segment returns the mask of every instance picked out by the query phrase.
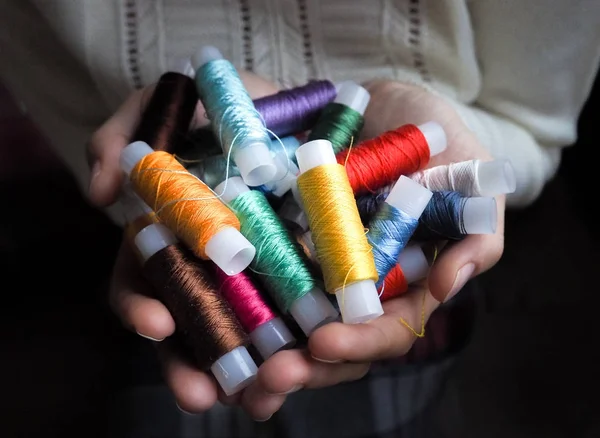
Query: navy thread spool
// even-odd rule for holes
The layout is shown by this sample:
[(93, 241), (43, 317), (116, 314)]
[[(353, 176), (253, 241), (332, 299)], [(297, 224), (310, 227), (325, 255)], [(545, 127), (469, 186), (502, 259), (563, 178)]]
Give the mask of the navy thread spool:
[(445, 191), (443, 192), (434, 192), (430, 202), (419, 219), (419, 225), (413, 236), (415, 240), (422, 241), (441, 240), (460, 240), (471, 234), (494, 234), (497, 226), (497, 207), (495, 197), (463, 197), (458, 192)]

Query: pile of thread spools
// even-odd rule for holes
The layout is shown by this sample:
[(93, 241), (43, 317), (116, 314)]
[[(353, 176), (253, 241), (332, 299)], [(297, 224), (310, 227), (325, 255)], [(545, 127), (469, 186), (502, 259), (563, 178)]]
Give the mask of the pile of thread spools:
[[(358, 142), (370, 96), (366, 90), (353, 82), (312, 81), (305, 85), (252, 101), (232, 64), (209, 46), (192, 57), (189, 68), (165, 73), (158, 82), (131, 143), (122, 151), (121, 166), (127, 176), (121, 200), (126, 212), (127, 235), (140, 260), (144, 274), (153, 286), (152, 293), (166, 305), (176, 321), (177, 333), (199, 368), (211, 371), (227, 395), (247, 387), (257, 373), (256, 361), (296, 344), (290, 320), (307, 336), (323, 324), (342, 319), (343, 323), (364, 323), (383, 314), (381, 302), (407, 292), (409, 284), (425, 279), (430, 266), (420, 245), (429, 241), (460, 239), (469, 234), (495, 233), (496, 207), (494, 196), (514, 190), (514, 177), (509, 163), (503, 160), (488, 162), (470, 161), (425, 169), (431, 157), (447, 148), (444, 131), (436, 122), (402, 126), (373, 139)], [(199, 98), (204, 107), (211, 130), (189, 131)], [(255, 350), (262, 357), (252, 358)]]

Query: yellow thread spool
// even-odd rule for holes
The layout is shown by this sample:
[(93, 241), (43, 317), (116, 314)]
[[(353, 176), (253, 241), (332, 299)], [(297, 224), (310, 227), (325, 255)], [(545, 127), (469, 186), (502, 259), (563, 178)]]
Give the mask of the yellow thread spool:
[(310, 225), (312, 237), (321, 266), (327, 291), (335, 294), (345, 323), (359, 323), (366, 322), (381, 315), (383, 311), (375, 284), (378, 278), (371, 247), (368, 242), (357, 208), (354, 196), (344, 167), (338, 164), (331, 144), (328, 140), (314, 140), (299, 147), (296, 153), (299, 168), (301, 173), (297, 180), (299, 194)]
[(256, 251), (252, 244), (240, 233), (240, 223), (234, 213), (226, 206), (221, 201), (208, 186), (187, 171), (172, 155), (165, 152), (153, 151), (145, 142), (134, 142), (124, 149), (121, 156), (121, 167), (129, 177), (135, 191), (156, 214), (160, 221), (182, 240), (198, 257), (211, 260), (229, 275), (234, 275), (245, 269), (251, 263)]

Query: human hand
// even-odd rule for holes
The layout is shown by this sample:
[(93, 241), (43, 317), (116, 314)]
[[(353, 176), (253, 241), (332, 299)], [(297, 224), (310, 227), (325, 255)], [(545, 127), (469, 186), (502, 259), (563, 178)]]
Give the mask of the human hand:
[[(504, 209), (505, 197), (500, 195), (497, 199), (498, 222), (496, 234), (490, 235), (472, 235), (459, 242), (448, 244), (435, 260), (426, 283), (410, 289), (408, 293), (384, 303), (384, 315), (366, 324), (349, 325), (333, 323), (320, 328), (311, 335), (308, 345), (309, 353), (289, 352), (277, 353), (268, 365), (259, 370), (259, 379), (245, 394), (247, 409), (266, 417), (276, 411), (285, 400), (285, 395), (275, 393), (308, 385), (314, 386), (314, 381), (306, 377), (318, 374), (319, 386), (334, 385), (344, 380), (350, 380), (346, 374), (343, 379), (337, 374), (343, 369), (354, 377), (366, 372), (367, 368), (340, 368), (351, 365), (368, 364), (375, 361), (399, 357), (407, 353), (416, 339), (415, 333), (407, 328), (406, 323), (418, 333), (440, 303), (448, 300), (458, 292), (469, 279), (487, 270), (497, 263), (503, 252)], [(365, 85), (371, 94), (370, 103), (365, 114), (365, 124), (362, 134), (362, 138), (371, 138), (408, 123), (417, 124), (434, 121), (442, 125), (447, 135), (448, 147), (442, 154), (433, 157), (428, 167), (472, 159), (488, 160), (492, 158), (465, 125), (448, 102), (419, 87), (391, 81), (378, 81)]]

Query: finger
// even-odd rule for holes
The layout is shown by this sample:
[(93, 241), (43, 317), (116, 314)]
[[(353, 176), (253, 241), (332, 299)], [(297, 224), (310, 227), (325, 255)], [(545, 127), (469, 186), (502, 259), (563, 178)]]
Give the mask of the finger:
[(457, 294), (464, 286), (468, 280), (494, 266), (502, 256), (504, 247), (504, 207), (505, 197), (500, 195), (497, 199), (497, 228), (495, 234), (487, 235), (469, 235), (464, 240), (448, 245), (440, 254), (432, 266), (429, 276), (429, 285), (432, 295), (441, 302), (447, 301)]
[(213, 377), (199, 370), (190, 364), (184, 359), (167, 343), (162, 343), (157, 345), (159, 359), (162, 365), (166, 383), (169, 387), (175, 396), (177, 405), (184, 411), (190, 413), (201, 413), (211, 408), (217, 402), (217, 388), (216, 383)]
[(320, 388), (345, 382), (357, 380), (363, 377), (369, 370), (369, 364), (336, 363), (336, 364), (320, 362), (311, 357), (309, 352), (305, 350), (286, 350), (278, 353), (263, 364), (259, 370), (256, 383), (267, 393), (280, 395), (294, 392), (304, 388)]
[(237, 405), (240, 403), (243, 392), (244, 391), (241, 391), (231, 395), (226, 395), (222, 389), (218, 387), (218, 398), (221, 403), (227, 406), (232, 406)]
[(244, 390), (241, 399), (241, 405), (248, 414), (256, 421), (264, 422), (271, 418), (273, 414), (279, 410), (285, 401), (287, 396), (285, 395), (275, 395), (265, 392), (256, 382)]
[(113, 310), (122, 322), (124, 326), (146, 338), (156, 341), (160, 341), (173, 334), (175, 330), (175, 322), (166, 307), (159, 301), (147, 295), (151, 293), (151, 287), (143, 279), (133, 253), (126, 242), (123, 242), (116, 261), (111, 280), (109, 301)]
[(384, 305), (384, 315), (364, 324), (353, 324), (331, 323), (316, 330), (309, 339), (309, 349), (311, 354), (315, 359), (328, 362), (344, 361), (359, 362), (370, 362), (402, 356), (408, 352), (416, 338), (415, 332), (419, 333), (431, 314), (440, 304), (426, 288), (420, 287), (400, 297), (387, 301)]

